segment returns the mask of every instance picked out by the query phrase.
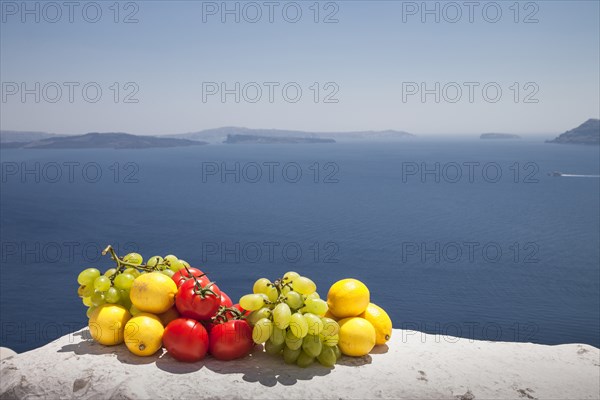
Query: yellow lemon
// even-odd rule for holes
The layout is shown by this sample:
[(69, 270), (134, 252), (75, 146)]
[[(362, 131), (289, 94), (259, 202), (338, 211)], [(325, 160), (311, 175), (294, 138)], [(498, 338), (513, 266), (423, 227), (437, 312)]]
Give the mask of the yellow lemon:
[(92, 338), (99, 343), (106, 345), (115, 345), (123, 342), (123, 338), (124, 328), (126, 324), (131, 317), (130, 313), (123, 306), (112, 304), (103, 304), (95, 309), (91, 315), (89, 321), (89, 328)]
[(338, 345), (342, 353), (349, 356), (363, 356), (369, 353), (375, 345), (376, 341), (376, 331), (372, 324), (364, 318), (356, 317), (344, 318), (338, 322), (340, 327), (339, 334), (339, 340)]
[(153, 354), (162, 347), (162, 337), (164, 332), (164, 328), (159, 318), (153, 314), (147, 313), (140, 313), (129, 320), (125, 326), (125, 343), (128, 349), (134, 354), (140, 356), (149, 356)]
[(349, 278), (341, 280), (333, 284), (328, 292), (327, 301), (329, 308), (329, 312), (338, 318), (343, 318), (357, 316), (365, 311), (370, 301), (370, 294), (366, 285), (358, 280)]
[(376, 333), (376, 344), (379, 345), (385, 344), (391, 337), (392, 333), (392, 322), (390, 318), (386, 312), (380, 307), (373, 303), (370, 303), (367, 308), (360, 316), (368, 321), (372, 324), (375, 329)]
[(153, 272), (142, 274), (135, 279), (130, 291), (130, 298), (133, 305), (142, 312), (147, 312), (155, 314), (163, 313), (173, 306), (175, 301), (174, 297), (177, 292), (177, 287), (174, 281), (169, 277), (159, 272)]

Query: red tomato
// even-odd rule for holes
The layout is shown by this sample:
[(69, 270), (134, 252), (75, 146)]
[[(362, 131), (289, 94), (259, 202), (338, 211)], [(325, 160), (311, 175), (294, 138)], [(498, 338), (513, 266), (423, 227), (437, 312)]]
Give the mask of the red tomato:
[(221, 305), (229, 308), (233, 306), (233, 304), (230, 298), (226, 293), (221, 291)]
[[(178, 288), (191, 277), (190, 276), (184, 267), (177, 272), (172, 276), (172, 277)], [(198, 279), (206, 282), (208, 284), (209, 280), (207, 276), (200, 277), (204, 273), (200, 270), (195, 268), (188, 268), (192, 276), (199, 277)]]
[(211, 330), (209, 336), (209, 352), (216, 358), (220, 360), (230, 360), (242, 357), (248, 354), (254, 345), (252, 338), (252, 329), (245, 320), (231, 320), (226, 322), (214, 325)]
[(165, 328), (162, 340), (165, 347), (171, 356), (177, 360), (185, 362), (195, 362), (204, 358), (208, 349), (209, 343), (209, 337), (207, 331), (201, 323), (192, 319), (179, 318), (170, 322)]
[[(175, 297), (175, 305), (182, 317), (191, 318), (198, 320), (208, 320), (215, 315), (218, 310), (221, 303), (221, 293), (219, 289), (213, 285), (208, 288), (215, 293), (206, 292), (202, 294), (196, 294), (196, 283), (192, 278), (181, 285)], [(207, 286), (201, 283), (202, 287), (200, 291), (206, 290)]]

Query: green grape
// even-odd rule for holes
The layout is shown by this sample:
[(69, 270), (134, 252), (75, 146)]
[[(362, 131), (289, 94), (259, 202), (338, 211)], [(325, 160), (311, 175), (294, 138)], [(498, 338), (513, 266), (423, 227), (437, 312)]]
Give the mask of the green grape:
[(100, 272), (98, 269), (94, 268), (89, 268), (84, 270), (78, 275), (77, 282), (81, 285), (86, 285), (84, 286), (92, 285), (95, 279), (100, 276)]
[(338, 344), (339, 340), (339, 335), (337, 334), (333, 334), (335, 335), (325, 336), (319, 335), (323, 342), (326, 346), (334, 346)]
[(87, 285), (83, 285), (78, 288), (78, 295), (81, 297), (90, 297), (95, 291), (95, 287), (94, 289), (93, 281), (91, 284)]
[(339, 324), (334, 320), (330, 318), (326, 317), (322, 317), (321, 320), (323, 323), (323, 329), (321, 333), (322, 336), (332, 336), (338, 334), (339, 330)]
[(317, 316), (311, 313), (305, 313), (303, 316), (308, 326), (308, 334), (315, 335), (319, 335), (323, 329), (323, 323), (320, 317)]
[(305, 296), (306, 299), (320, 299), (320, 297), (318, 293), (316, 292), (314, 292), (310, 294)]
[(177, 262), (173, 262), (169, 264), (169, 270), (172, 271), (174, 272), (172, 273), (176, 273), (180, 270), (185, 268), (184, 267), (178, 260)]
[(321, 353), (317, 356), (317, 359), (323, 366), (328, 367), (332, 367), (336, 364), (337, 359), (336, 355), (332, 347), (327, 346), (323, 346), (322, 349)]
[(178, 257), (174, 255), (170, 254), (164, 257), (164, 261), (170, 261), (168, 262), (175, 261), (179, 261)]
[(176, 256), (172, 255), (166, 255), (164, 259), (165, 263), (168, 265), (169, 269), (170, 270), (174, 272), (174, 273), (185, 267), (183, 265)]
[(254, 283), (253, 288), (253, 294), (262, 294), (266, 295), (268, 300), (272, 302), (276, 302), (279, 296), (279, 294), (276, 288), (268, 279), (264, 278), (260, 278)]
[(97, 291), (104, 292), (108, 290), (111, 286), (111, 282), (109, 278), (105, 276), (100, 276), (94, 280), (94, 287)]
[(296, 337), (291, 331), (287, 331), (285, 341), (286, 346), (290, 348), (292, 350), (296, 350), (301, 348), (303, 339), (301, 338)]
[(308, 324), (306, 320), (302, 314), (298, 313), (294, 313), (290, 318), (290, 330), (294, 336), (300, 338), (304, 338), (308, 333)]
[(256, 296), (262, 297), (265, 303), (268, 304), (267, 302), (269, 301), (269, 296), (268, 298), (267, 294), (261, 293), (257, 293), (259, 294), (253, 294)]
[(239, 303), (243, 309), (251, 311), (258, 310), (265, 305), (264, 297), (259, 294), (248, 294), (241, 297)]
[(302, 348), (304, 352), (312, 357), (316, 357), (321, 353), (322, 349), (322, 344), (319, 336), (311, 335), (307, 335), (303, 340), (302, 344)]
[(285, 342), (286, 333), (285, 329), (281, 329), (274, 326), (269, 340), (272, 344), (277, 345), (283, 345)]
[(120, 304), (127, 309), (129, 309), (132, 305), (130, 298), (130, 294), (129, 290), (119, 289), (118, 288), (119, 292), (120, 300)]
[(176, 273), (171, 269), (166, 269), (161, 271), (159, 271), (163, 274), (169, 277), (171, 277)]
[(104, 276), (109, 277), (109, 278), (116, 273), (117, 269), (115, 268), (111, 268), (107, 270), (104, 274)]
[(291, 291), (292, 291), (291, 287), (288, 285), (286, 285), (281, 288), (281, 293), (282, 295), (286, 295)]
[(316, 291), (316, 284), (311, 280), (309, 278), (300, 276), (293, 280), (292, 285), (293, 290), (299, 293), (304, 295), (308, 295)]
[(275, 306), (273, 313), (273, 321), (275, 326), (280, 329), (285, 329), (290, 325), (291, 312), (290, 307), (285, 303), (280, 303)]
[(105, 298), (106, 302), (114, 304), (119, 302), (120, 298), (119, 290), (113, 287), (111, 287), (106, 292), (104, 296), (105, 296)]
[(286, 296), (286, 300), (285, 301), (291, 309), (298, 309), (302, 307), (304, 303), (301, 295), (298, 293), (294, 291), (290, 291), (284, 296)]
[(315, 358), (307, 354), (306, 352), (302, 351), (298, 357), (296, 363), (299, 367), (305, 368), (309, 366), (314, 362)]
[(283, 279), (282, 278), (283, 283), (289, 283), (293, 281), (295, 279), (301, 276), (297, 273), (293, 271), (289, 271), (284, 274)]
[(284, 346), (283, 352), (284, 362), (287, 364), (295, 364), (299, 356), (302, 351), (302, 349), (300, 348), (293, 350), (286, 346)]
[(86, 315), (89, 319), (90, 318), (92, 314), (96, 309), (98, 307), (92, 306), (86, 311)]
[(328, 309), (328, 305), (324, 300), (311, 298), (307, 298), (305, 301), (305, 308), (304, 306), (305, 312), (313, 313), (318, 316), (322, 316), (326, 313)]
[(164, 259), (162, 257), (158, 256), (154, 256), (149, 259), (148, 260), (146, 264), (149, 267), (155, 268), (164, 263)]
[(331, 318), (327, 317), (322, 317), (321, 320), (323, 323), (323, 334), (327, 336), (333, 335), (338, 333), (339, 331), (339, 326), (338, 322)]
[(143, 257), (138, 253), (129, 253), (123, 257), (123, 261), (127, 262), (128, 263), (136, 265), (141, 265), (143, 262)]
[(329, 318), (322, 318), (323, 323), (324, 327), (319, 335), (324, 344), (328, 346), (334, 346), (338, 344), (339, 340), (339, 326), (336, 321)]
[(130, 274), (135, 277), (134, 278), (140, 275), (140, 271), (134, 268), (128, 268), (123, 271), (123, 274)]
[(279, 297), (279, 293), (276, 288), (272, 286), (268, 288), (268, 292), (266, 293), (267, 297), (270, 302), (277, 302), (277, 301)]
[(88, 307), (91, 307), (93, 305), (91, 301), (91, 297), (83, 297), (82, 300), (83, 304)]
[(115, 287), (119, 289), (129, 290), (132, 286), (135, 279), (136, 278), (132, 275), (128, 273), (123, 273), (116, 276), (113, 282)]
[(268, 340), (271, 335), (273, 329), (273, 325), (272, 321), (266, 318), (262, 318), (255, 324), (252, 333), (252, 337), (254, 342), (258, 344), (264, 343)]
[(260, 309), (255, 311), (251, 312), (246, 319), (248, 323), (252, 326), (254, 326), (258, 320), (262, 319), (263, 318), (271, 318), (271, 314), (272, 314), (271, 310), (267, 307), (264, 307)]
[(132, 305), (129, 310), (131, 315), (134, 316), (141, 313), (142, 311), (138, 309), (135, 305)]
[(341, 350), (340, 350), (338, 345), (334, 345), (336, 346), (331, 346), (335, 354), (336, 358), (336, 360), (339, 360), (342, 356)]
[(96, 291), (91, 297), (91, 301), (94, 306), (99, 306), (105, 303), (105, 297), (103, 293)]
[(266, 341), (265, 345), (265, 349), (266, 353), (273, 355), (277, 355), (280, 354), (284, 347), (284, 343), (283, 342), (279, 344), (274, 344), (270, 339)]
[(260, 278), (254, 283), (253, 288), (253, 293), (256, 294), (263, 293), (267, 294), (269, 289), (269, 288), (273, 287), (271, 281), (265, 278)]

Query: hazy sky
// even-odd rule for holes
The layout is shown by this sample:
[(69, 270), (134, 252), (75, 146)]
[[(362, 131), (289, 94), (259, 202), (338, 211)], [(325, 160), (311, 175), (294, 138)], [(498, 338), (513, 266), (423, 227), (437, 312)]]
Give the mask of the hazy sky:
[(421, 134), (499, 132), (531, 133), (562, 132), (600, 114), (599, 1), (400, 2), (396, 1), (280, 2), (276, 1), (240, 2), (162, 1), (112, 2), (36, 2), (2, 2), (0, 27), (2, 99), (1, 128), (69, 133), (96, 131), (122, 131), (140, 134), (180, 133), (222, 126), (294, 129), (319, 131), (399, 129)]

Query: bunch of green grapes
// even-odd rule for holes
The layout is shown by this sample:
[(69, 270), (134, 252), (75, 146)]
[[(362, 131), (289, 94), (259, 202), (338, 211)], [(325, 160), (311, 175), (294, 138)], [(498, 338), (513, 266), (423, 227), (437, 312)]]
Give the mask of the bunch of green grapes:
[(316, 291), (316, 286), (313, 281), (290, 270), (282, 278), (272, 282), (265, 278), (258, 279), (253, 285), (253, 294), (244, 295), (239, 302), (242, 308), (251, 312), (246, 319), (253, 328), (252, 336), (255, 343), (260, 344), (264, 343), (265, 352), (275, 355), (282, 354), (285, 362), (289, 364), (296, 364), (301, 367), (307, 367), (317, 360), (324, 366), (332, 367), (341, 356), (341, 352), (337, 345), (339, 338), (339, 326), (336, 321), (325, 316), (328, 310), (328, 304), (321, 299)]
[(130, 290), (135, 279), (141, 274), (152, 271), (158, 271), (170, 277), (185, 266), (189, 268), (189, 264), (173, 255), (151, 257), (144, 265), (142, 256), (137, 253), (130, 253), (121, 258), (116, 256), (110, 245), (105, 252), (109, 251), (117, 264), (117, 268), (111, 268), (102, 273), (96, 268), (87, 268), (78, 275), (77, 281), (79, 285), (78, 294), (82, 299), (83, 304), (88, 307), (87, 314), (88, 319), (97, 307), (106, 303), (122, 305), (134, 315), (140, 312), (132, 304), (130, 298)]

